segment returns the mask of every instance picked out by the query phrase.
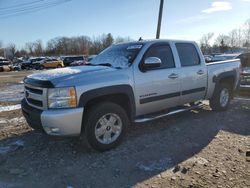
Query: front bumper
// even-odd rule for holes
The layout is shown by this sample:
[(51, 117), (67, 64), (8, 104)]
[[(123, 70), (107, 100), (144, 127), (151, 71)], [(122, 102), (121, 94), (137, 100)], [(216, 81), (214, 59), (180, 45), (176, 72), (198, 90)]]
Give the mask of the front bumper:
[(37, 109), (28, 105), (25, 99), (23, 99), (21, 105), (22, 103), (22, 108), (23, 114), (29, 126), (36, 130), (39, 130), (46, 133), (50, 135), (67, 136), (79, 136), (81, 132), (82, 120), (84, 109), (84, 108), (61, 109), (51, 110), (45, 110), (45, 111)]

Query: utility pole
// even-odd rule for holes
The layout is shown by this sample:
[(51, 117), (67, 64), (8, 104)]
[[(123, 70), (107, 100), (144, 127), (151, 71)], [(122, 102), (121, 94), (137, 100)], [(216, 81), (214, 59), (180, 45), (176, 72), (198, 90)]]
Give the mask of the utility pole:
[(159, 39), (160, 37), (161, 26), (162, 18), (163, 8), (164, 0), (160, 0), (160, 6), (159, 10), (158, 23), (157, 28), (156, 39)]

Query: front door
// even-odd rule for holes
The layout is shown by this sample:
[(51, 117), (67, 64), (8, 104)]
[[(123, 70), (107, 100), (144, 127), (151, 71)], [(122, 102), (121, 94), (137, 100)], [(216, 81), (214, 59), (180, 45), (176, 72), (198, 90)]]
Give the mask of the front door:
[(143, 67), (143, 63), (146, 58), (151, 57), (156, 57), (162, 60), (161, 66), (157, 68), (147, 69), (146, 71), (142, 71), (138, 68), (134, 68), (135, 74), (135, 92), (136, 104), (137, 108), (136, 115), (142, 115), (163, 110), (164, 109), (178, 105), (180, 98), (180, 69), (176, 67), (172, 51), (170, 45), (167, 43), (163, 43), (159, 44), (155, 44), (150, 47), (145, 54), (141, 62), (140, 66)]

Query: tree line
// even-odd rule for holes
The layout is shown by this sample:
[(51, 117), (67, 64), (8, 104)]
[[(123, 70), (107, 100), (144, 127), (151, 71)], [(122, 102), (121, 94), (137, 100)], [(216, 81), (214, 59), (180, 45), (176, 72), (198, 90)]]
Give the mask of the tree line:
[[(116, 43), (124, 42), (133, 41), (130, 37), (118, 37), (114, 38), (111, 33), (103, 34), (97, 37), (91, 38), (87, 36), (69, 37), (57, 37), (50, 40), (44, 46), (41, 40), (38, 40), (34, 42), (27, 42), (22, 49), (17, 49), (15, 44), (9, 44), (5, 49), (2, 43), (0, 40), (0, 57), (3, 56), (7, 58), (12, 59), (15, 57), (47, 56), (75, 55), (88, 55), (97, 54), (109, 46)], [(214, 40), (213, 45), (211, 41), (214, 37), (214, 33), (210, 33), (204, 34), (201, 38), (199, 42), (201, 49), (204, 54), (215, 53), (221, 53), (228, 52), (234, 53), (239, 48), (245, 48), (250, 51), (250, 19), (248, 19), (242, 26), (233, 30), (226, 34), (221, 34), (217, 36)]]
[(67, 37), (57, 37), (52, 39), (47, 42), (45, 48), (41, 40), (38, 40), (34, 42), (27, 42), (22, 49), (17, 49), (15, 44), (10, 44), (4, 49), (1, 40), (0, 42), (0, 56), (4, 56), (12, 60), (15, 57), (20, 57), (43, 56), (51, 56), (74, 55), (88, 55), (97, 54), (109, 46), (116, 43), (133, 41), (130, 37), (118, 37), (114, 38), (111, 33), (106, 34), (102, 34), (101, 36), (91, 38), (87, 36)]
[(237, 52), (237, 49), (242, 48), (244, 48), (249, 51), (250, 49), (250, 19), (248, 19), (243, 25), (230, 31), (229, 33), (225, 34), (219, 34), (214, 40), (213, 44), (211, 46), (211, 42), (214, 36), (214, 33), (208, 33), (203, 35), (200, 40), (200, 45), (201, 49), (204, 54), (215, 53), (222, 53), (229, 52), (233, 53)]

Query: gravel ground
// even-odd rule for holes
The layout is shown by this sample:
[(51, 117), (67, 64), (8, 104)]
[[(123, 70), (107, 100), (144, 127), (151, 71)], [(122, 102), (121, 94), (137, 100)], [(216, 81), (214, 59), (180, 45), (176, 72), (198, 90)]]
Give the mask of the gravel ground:
[[(246, 157), (250, 151), (250, 97), (244, 96), (233, 101), (228, 111), (219, 113), (211, 111), (209, 107), (180, 114), (148, 123), (132, 125), (129, 131), (126, 140), (116, 149), (103, 153), (98, 153), (88, 149), (76, 138), (60, 138), (50, 137), (36, 132), (27, 127), (26, 123), (22, 116), (20, 109), (0, 112), (0, 187), (72, 187), (76, 188), (81, 187), (185, 187), (193, 188), (204, 187), (250, 187), (250, 156)], [(25, 74), (21, 73), (15, 73), (15, 79), (5, 83), (0, 85), (2, 91), (7, 87), (20, 82)], [(18, 101), (1, 101), (0, 106), (17, 105)]]

